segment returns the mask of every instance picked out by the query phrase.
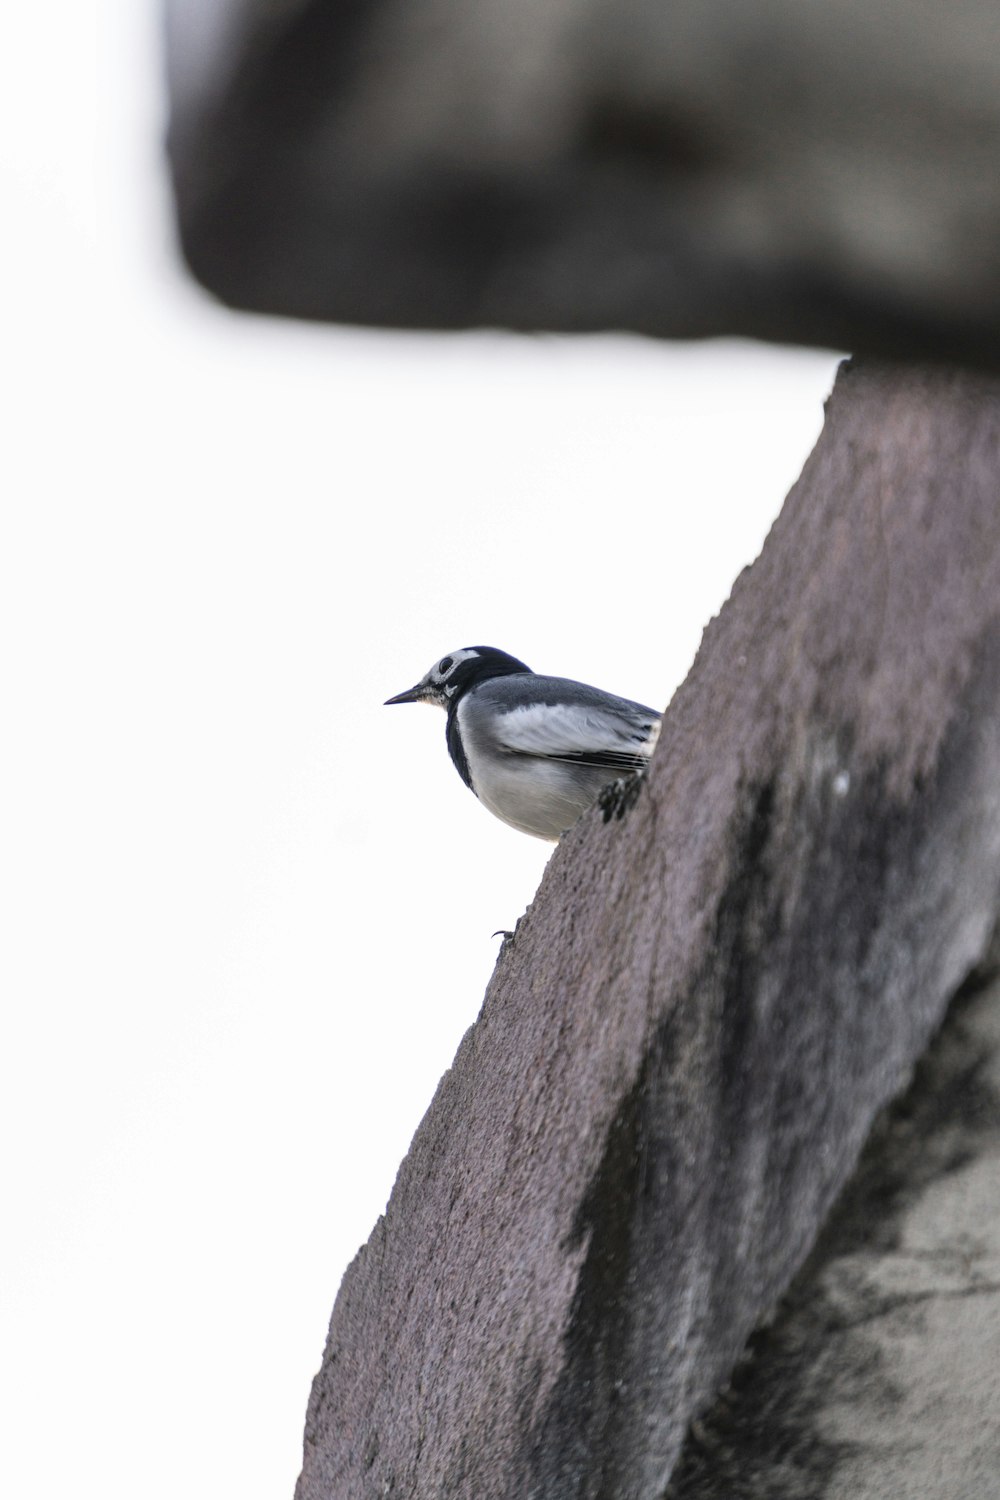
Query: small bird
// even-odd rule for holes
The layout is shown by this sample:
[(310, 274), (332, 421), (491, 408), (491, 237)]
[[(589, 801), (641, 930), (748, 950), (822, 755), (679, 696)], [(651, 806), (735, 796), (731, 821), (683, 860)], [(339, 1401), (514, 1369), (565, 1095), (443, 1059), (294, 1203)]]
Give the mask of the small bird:
[(525, 663), (497, 648), (478, 646), (456, 650), (441, 658), (415, 686), (387, 700), (387, 705), (421, 702), (439, 705), (447, 711), (446, 740), (451, 757), (463, 781), (493, 814), (517, 830), (555, 842), (599, 796), (608, 784), (646, 769), (660, 729), (660, 713), (641, 704), (568, 679), (534, 674)]

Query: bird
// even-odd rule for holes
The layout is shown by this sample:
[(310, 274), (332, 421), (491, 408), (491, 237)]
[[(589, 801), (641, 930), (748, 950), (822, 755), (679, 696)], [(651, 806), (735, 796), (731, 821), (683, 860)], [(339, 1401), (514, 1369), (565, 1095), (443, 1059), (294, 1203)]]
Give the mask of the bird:
[(535, 674), (523, 661), (495, 647), (473, 646), (453, 651), (440, 658), (414, 686), (386, 700), (386, 705), (420, 702), (440, 706), (447, 712), (446, 740), (450, 755), (462, 780), (493, 815), (522, 832), (554, 843), (600, 797), (604, 789), (645, 770), (660, 731), (661, 714), (639, 703), (566, 678)]

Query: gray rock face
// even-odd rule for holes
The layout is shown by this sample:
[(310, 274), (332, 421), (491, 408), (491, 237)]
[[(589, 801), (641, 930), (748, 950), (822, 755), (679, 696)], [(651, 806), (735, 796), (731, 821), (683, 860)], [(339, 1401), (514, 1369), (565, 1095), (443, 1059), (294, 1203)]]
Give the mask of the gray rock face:
[(958, 1001), (905, 1096), (881, 1119), (856, 1173), (770, 1329), (756, 1336), (729, 1389), (692, 1432), (667, 1494), (673, 1500), (1000, 1500), (1000, 981), (993, 982)]
[(828, 0), (821, 6), (781, 0), (744, 6), (701, 0), (476, 3), (472, 0), (167, 0), (173, 104), (169, 145), (184, 249), (195, 274), (218, 295), (237, 306), (338, 321), (429, 327), (480, 325), (577, 330), (621, 328), (675, 338), (729, 332), (861, 351), (961, 359), (996, 366), (1000, 347), (1000, 10), (988, 0), (953, 0), (946, 13), (933, 0)]
[[(535, 903), (501, 956), (481, 1012), (417, 1133), (385, 1214), (344, 1278), (309, 1406), (299, 1500), (350, 1500), (372, 1496), (636, 1500), (663, 1495), (689, 1422), (727, 1377), (748, 1335), (787, 1289), (854, 1166), (877, 1112), (903, 1087), (956, 990), (988, 951), (1000, 900), (1000, 383), (967, 375), (855, 367), (840, 376), (820, 442), (753, 567), (742, 574), (667, 714), (649, 779), (623, 821), (588, 815), (555, 851)], [(844, 1260), (828, 1287), (850, 1323), (870, 1296), (859, 1268)], [(894, 1270), (905, 1298), (946, 1274), (922, 1258), (916, 1218), (911, 1259)], [(831, 1442), (852, 1442), (850, 1413), (829, 1427)], [(642, 540), (626, 533), (615, 539), (626, 555)]]

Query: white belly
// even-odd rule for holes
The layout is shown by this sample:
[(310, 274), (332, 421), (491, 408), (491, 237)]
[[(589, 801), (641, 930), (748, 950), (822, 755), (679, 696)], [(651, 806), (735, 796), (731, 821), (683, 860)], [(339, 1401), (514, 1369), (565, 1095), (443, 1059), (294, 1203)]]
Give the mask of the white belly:
[(469, 760), (474, 792), (494, 815), (520, 831), (548, 840), (558, 840), (596, 799), (601, 789), (615, 778), (609, 771), (568, 765), (553, 761), (523, 757), (478, 759), (473, 755)]

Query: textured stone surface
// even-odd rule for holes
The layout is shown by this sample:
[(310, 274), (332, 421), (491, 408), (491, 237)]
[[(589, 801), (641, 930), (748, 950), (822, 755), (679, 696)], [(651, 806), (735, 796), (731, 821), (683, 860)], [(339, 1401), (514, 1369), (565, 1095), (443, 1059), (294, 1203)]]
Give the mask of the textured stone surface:
[[(372, 1496), (628, 1500), (662, 1495), (691, 1418), (727, 1377), (748, 1335), (786, 1289), (855, 1163), (876, 1114), (904, 1085), (957, 988), (986, 952), (1000, 900), (1000, 383), (967, 375), (857, 367), (840, 376), (820, 442), (753, 567), (742, 574), (669, 709), (649, 779), (627, 819), (606, 824), (595, 811), (564, 839), (550, 862), (536, 901), (502, 954), (484, 1003), (403, 1162), (386, 1214), (344, 1277), (309, 1407), (299, 1500), (350, 1500)], [(644, 539), (624, 531), (615, 541), (629, 557)]]
[(854, 1177), (771, 1328), (756, 1336), (729, 1389), (692, 1432), (667, 1494), (673, 1500), (1000, 1500), (1000, 982), (958, 1000), (905, 1097), (881, 1119)]
[(1000, 10), (989, 0), (956, 0), (944, 10), (933, 0), (826, 0), (822, 6), (779, 0), (738, 7), (720, 0), (492, 0), (167, 0), (173, 103), (170, 144), (183, 246), (195, 274), (220, 296), (239, 306), (342, 321), (436, 327), (484, 324), (569, 330), (621, 328), (668, 336), (736, 333), (880, 353), (958, 357), (997, 366), (1000, 345)]

